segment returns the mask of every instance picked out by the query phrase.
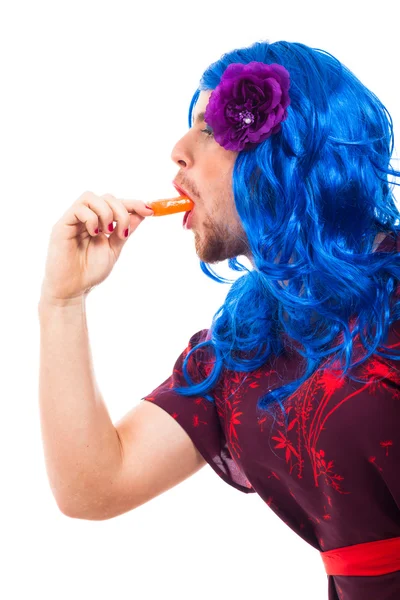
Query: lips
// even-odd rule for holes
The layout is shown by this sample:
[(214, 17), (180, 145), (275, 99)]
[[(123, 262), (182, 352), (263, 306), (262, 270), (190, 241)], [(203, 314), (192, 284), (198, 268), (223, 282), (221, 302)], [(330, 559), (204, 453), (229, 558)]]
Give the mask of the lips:
[(195, 204), (194, 200), (191, 197), (186, 191), (174, 182), (173, 183), (173, 184), (175, 188), (179, 193), (179, 194), (184, 196), (188, 198)]

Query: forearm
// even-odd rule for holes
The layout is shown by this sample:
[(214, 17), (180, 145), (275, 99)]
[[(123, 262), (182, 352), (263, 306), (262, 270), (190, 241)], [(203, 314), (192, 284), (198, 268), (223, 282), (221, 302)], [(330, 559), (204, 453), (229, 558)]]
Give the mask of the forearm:
[(72, 516), (90, 517), (105, 503), (113, 481), (120, 469), (122, 456), (119, 438), (100, 393), (95, 380), (87, 328), (85, 299), (78, 300), (74, 305), (55, 306), (41, 299), (39, 305), (40, 337), (40, 361), (39, 392), (41, 428), (47, 473), (52, 491), (60, 509)]

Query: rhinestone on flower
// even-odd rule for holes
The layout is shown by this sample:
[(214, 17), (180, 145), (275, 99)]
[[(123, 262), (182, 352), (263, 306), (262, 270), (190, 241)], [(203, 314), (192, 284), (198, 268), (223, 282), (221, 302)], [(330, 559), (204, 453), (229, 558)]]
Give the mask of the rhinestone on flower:
[(214, 140), (227, 150), (239, 152), (244, 149), (250, 149), (281, 130), (281, 122), (285, 121), (288, 115), (287, 108), (290, 104), (289, 90), (290, 84), (290, 74), (282, 65), (253, 61), (247, 64), (239, 63), (231, 63), (225, 70), (218, 85), (211, 93), (205, 112), (205, 121), (213, 130)]
[(246, 124), (248, 125), (254, 122), (254, 116), (251, 112), (247, 111), (243, 111), (239, 113), (239, 115), (240, 119)]

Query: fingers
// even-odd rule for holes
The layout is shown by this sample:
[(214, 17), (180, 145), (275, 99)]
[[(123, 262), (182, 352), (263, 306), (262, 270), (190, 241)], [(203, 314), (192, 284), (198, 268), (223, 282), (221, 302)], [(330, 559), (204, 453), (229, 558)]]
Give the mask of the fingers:
[[(106, 194), (99, 196), (91, 192), (86, 192), (74, 203), (74, 214), (81, 222), (86, 223), (87, 230), (92, 235), (96, 235), (95, 230), (98, 229), (107, 234), (111, 234), (115, 230), (115, 235), (122, 240), (127, 240), (126, 232), (128, 229), (128, 234), (131, 229), (133, 216), (137, 218), (137, 226), (145, 217), (153, 214), (153, 210), (147, 209), (144, 202), (137, 200), (128, 200), (118, 199), (110, 194)], [(116, 221), (115, 229), (113, 225)]]
[(77, 221), (85, 225), (88, 233), (92, 236), (96, 236), (97, 234), (95, 230), (99, 229), (98, 218), (96, 214), (88, 207), (86, 205), (77, 203), (73, 209), (73, 217), (75, 218), (75, 222)]

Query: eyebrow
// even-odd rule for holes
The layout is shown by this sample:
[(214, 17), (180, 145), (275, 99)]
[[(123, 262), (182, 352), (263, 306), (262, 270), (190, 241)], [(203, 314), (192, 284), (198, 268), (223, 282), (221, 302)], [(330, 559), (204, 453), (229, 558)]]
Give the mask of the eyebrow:
[(205, 112), (201, 112), (199, 113), (198, 113), (194, 121), (195, 124), (204, 122), (205, 114)]

